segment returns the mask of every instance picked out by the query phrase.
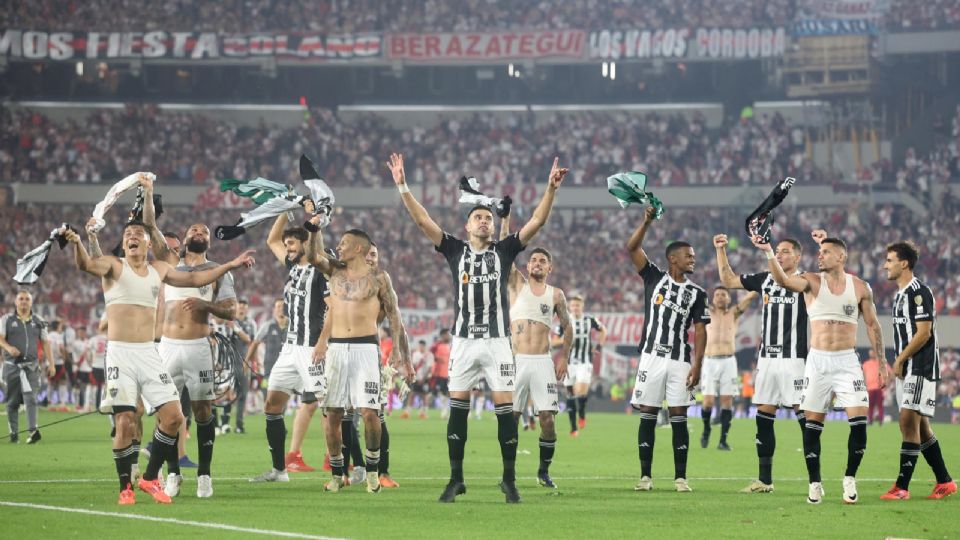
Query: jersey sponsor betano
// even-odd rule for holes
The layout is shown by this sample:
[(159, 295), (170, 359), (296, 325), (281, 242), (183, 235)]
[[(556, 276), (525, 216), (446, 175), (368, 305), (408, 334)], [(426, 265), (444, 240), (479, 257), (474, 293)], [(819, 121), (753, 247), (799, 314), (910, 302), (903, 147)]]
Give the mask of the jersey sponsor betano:
[(807, 328), (808, 319), (804, 294), (791, 291), (777, 284), (770, 272), (740, 275), (740, 282), (745, 290), (755, 292), (761, 295), (762, 307), (762, 322), (759, 355), (766, 358), (806, 358), (808, 350)]
[(315, 266), (311, 264), (301, 265), (287, 261), (286, 265), (289, 270), (284, 289), (285, 308), (288, 320), (286, 343), (301, 346), (315, 346), (323, 326), (325, 312), (327, 307), (324, 298), (329, 295), (328, 282), (325, 275)]
[(905, 288), (898, 290), (894, 297), (893, 310), (894, 342), (895, 353), (899, 355), (907, 346), (917, 331), (917, 322), (928, 322), (932, 323), (931, 336), (916, 354), (907, 360), (904, 370), (904, 375), (919, 375), (928, 380), (940, 380), (939, 352), (936, 329), (936, 311), (932, 292), (927, 285), (915, 277)]
[(692, 349), (687, 338), (688, 331), (692, 323), (710, 324), (710, 315), (706, 307), (706, 293), (703, 288), (689, 280), (678, 282), (652, 262), (648, 261), (646, 266), (638, 272), (644, 282), (645, 292), (645, 318), (643, 335), (639, 347), (641, 352), (675, 360), (680, 360), (690, 363)]
[(461, 338), (489, 338), (508, 337), (510, 332), (508, 281), (510, 268), (519, 253), (525, 249), (516, 233), (500, 241), (492, 242), (485, 251), (475, 252), (470, 244), (445, 232), (440, 243), (435, 249), (444, 255), (449, 265), (454, 286), (454, 299), (455, 319), (451, 334)]
[[(592, 352), (594, 347), (592, 337), (592, 331), (598, 331), (602, 328), (597, 319), (589, 315), (585, 315), (579, 318), (571, 318), (571, 325), (573, 336), (570, 359), (568, 364), (573, 365), (592, 363)], [(562, 337), (564, 333), (563, 326), (556, 326), (556, 334)]]

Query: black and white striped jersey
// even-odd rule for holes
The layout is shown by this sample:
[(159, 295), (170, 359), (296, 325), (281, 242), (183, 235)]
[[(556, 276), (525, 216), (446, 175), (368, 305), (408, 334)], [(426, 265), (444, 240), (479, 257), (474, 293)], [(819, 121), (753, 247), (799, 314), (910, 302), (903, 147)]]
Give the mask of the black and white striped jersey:
[(510, 331), (508, 281), (510, 269), (517, 255), (525, 249), (516, 232), (503, 240), (492, 243), (485, 251), (475, 252), (468, 243), (445, 232), (440, 243), (435, 249), (445, 256), (449, 266), (454, 285), (454, 299), (455, 319), (451, 334), (461, 338), (488, 338), (509, 337)]
[(898, 290), (894, 297), (893, 316), (895, 354), (899, 355), (907, 346), (917, 331), (917, 322), (932, 322), (931, 336), (917, 353), (905, 363), (903, 376), (918, 375), (930, 380), (936, 381), (940, 379), (939, 352), (936, 329), (936, 310), (932, 293), (928, 286), (915, 277), (904, 289)]
[(711, 317), (706, 307), (706, 291), (691, 281), (677, 282), (653, 263), (649, 261), (639, 273), (645, 284), (645, 316), (643, 336), (639, 346), (640, 352), (674, 360), (680, 360), (690, 363), (692, 348), (687, 339), (687, 333), (692, 323), (710, 324)]
[(807, 334), (808, 320), (806, 305), (803, 293), (793, 292), (777, 284), (770, 271), (751, 274), (740, 275), (740, 282), (745, 290), (755, 292), (761, 295), (762, 303), (762, 320), (759, 356), (765, 358), (806, 358), (808, 350), (808, 338)]
[[(602, 327), (595, 317), (587, 315), (577, 318), (571, 318), (571, 324), (573, 336), (569, 365), (592, 363), (592, 352), (594, 347), (592, 337), (592, 331), (596, 330), (599, 331)], [(560, 336), (563, 336), (564, 330), (562, 325), (557, 325), (555, 333)]]
[(327, 278), (318, 268), (311, 264), (300, 265), (287, 261), (286, 264), (289, 270), (284, 290), (285, 307), (288, 320), (286, 343), (301, 346), (315, 346), (323, 326), (326, 309), (325, 297), (329, 295), (329, 290)]

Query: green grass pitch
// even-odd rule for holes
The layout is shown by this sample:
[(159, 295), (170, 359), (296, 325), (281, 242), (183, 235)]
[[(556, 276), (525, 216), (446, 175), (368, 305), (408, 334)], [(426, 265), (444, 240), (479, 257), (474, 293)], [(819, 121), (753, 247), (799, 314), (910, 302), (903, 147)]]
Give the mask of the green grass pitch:
[[(899, 432), (896, 425), (870, 426), (868, 449), (859, 473), (860, 504), (851, 506), (841, 504), (841, 479), (846, 457), (846, 422), (828, 422), (823, 436), (825, 501), (817, 507), (805, 503), (807, 485), (798, 425), (790, 420), (777, 421), (777, 449), (774, 464), (775, 494), (737, 494), (756, 474), (753, 420), (735, 420), (731, 434), (732, 452), (716, 451), (717, 428), (710, 448), (699, 448), (700, 419), (692, 419), (688, 476), (694, 493), (673, 493), (670, 429), (657, 429), (653, 493), (633, 492), (639, 469), (636, 444), (638, 417), (620, 414), (592, 414), (579, 439), (566, 436), (567, 416), (557, 417), (562, 433), (551, 472), (560, 488), (553, 493), (535, 484), (538, 459), (537, 432), (521, 432), (517, 469), (523, 504), (507, 506), (497, 487), (500, 465), (495, 418), (488, 412), (481, 421), (470, 420), (465, 469), (468, 493), (449, 506), (436, 503), (448, 476), (445, 424), (434, 410), (429, 420), (389, 418), (392, 474), (402, 487), (371, 496), (359, 485), (335, 495), (321, 492), (328, 473), (293, 474), (289, 484), (249, 484), (246, 479), (267, 470), (270, 464), (261, 415), (247, 418), (248, 434), (219, 436), (213, 462), (214, 498), (205, 500), (195, 498), (195, 470), (186, 470), (182, 493), (171, 506), (159, 505), (139, 491), (135, 507), (119, 507), (106, 418), (94, 415), (48, 427), (38, 445), (0, 443), (0, 527), (4, 538), (237, 538), (271, 536), (354, 538), (768, 538), (960, 538), (960, 496), (938, 501), (925, 500), (933, 485), (933, 475), (921, 457), (912, 482), (913, 501), (879, 501), (898, 473)], [(946, 460), (954, 475), (960, 474), (960, 425), (935, 425)], [(319, 467), (324, 454), (321, 427), (316, 419), (304, 447), (304, 460)], [(67, 417), (66, 413), (41, 413), (41, 424)], [(197, 456), (195, 439), (189, 440), (188, 455)], [(153, 419), (146, 419), (145, 430), (152, 433)], [(199, 524), (219, 524), (220, 528), (203, 527)]]

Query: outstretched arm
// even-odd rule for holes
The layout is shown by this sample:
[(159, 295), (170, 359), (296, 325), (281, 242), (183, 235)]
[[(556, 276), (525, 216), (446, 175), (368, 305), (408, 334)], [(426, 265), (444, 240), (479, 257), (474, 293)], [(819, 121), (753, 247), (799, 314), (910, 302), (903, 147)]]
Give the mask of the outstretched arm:
[(555, 368), (555, 374), (558, 381), (562, 381), (567, 373), (570, 355), (572, 351), (573, 334), (573, 330), (564, 293), (559, 289), (555, 289), (554, 296), (554, 310), (557, 317), (563, 330), (561, 356)]
[(868, 283), (863, 282), (865, 290), (859, 304), (860, 311), (863, 317), (869, 339), (872, 346), (876, 352), (881, 364), (880, 369), (878, 370), (881, 387), (885, 387), (887, 383), (887, 372), (886, 351), (883, 340), (882, 327), (878, 318), (872, 290)]
[(400, 192), (402, 201), (407, 211), (421, 230), (435, 246), (439, 246), (443, 237), (443, 231), (429, 215), (424, 207), (414, 197), (405, 181), (405, 173), (402, 154), (395, 153), (390, 155), (390, 160), (387, 165)]
[[(518, 286), (522, 276), (514, 261), (510, 268), (510, 271), (508, 279), (508, 287), (512, 292)], [(511, 214), (508, 214), (501, 219), (499, 239), (502, 241), (507, 238), (510, 234)]]
[(734, 316), (738, 318), (749, 309), (749, 305), (754, 299), (758, 297), (758, 293), (751, 291), (735, 306), (734, 312)]
[(267, 241), (267, 245), (272, 252), (281, 264), (284, 264), (286, 260), (286, 251), (283, 240), (283, 233), (288, 223), (287, 213), (285, 212), (277, 217), (268, 235)]
[(727, 256), (726, 247), (728, 243), (728, 237), (724, 234), (719, 234), (714, 237), (714, 245), (716, 249), (716, 255), (720, 279), (723, 286), (729, 289), (742, 289), (743, 285), (738, 276), (731, 267)]
[(794, 292), (805, 293), (810, 292), (812, 288), (810, 281), (805, 274), (788, 276), (774, 256), (771, 244), (767, 243), (759, 243), (755, 237), (752, 241), (754, 245), (763, 252), (767, 258), (772, 277), (781, 286)]
[(522, 245), (526, 246), (529, 242), (539, 231), (546, 223), (550, 215), (555, 199), (556, 192), (559, 188), (568, 169), (559, 167), (557, 157), (555, 157), (551, 168), (547, 187), (543, 197), (533, 213), (529, 221), (523, 226), (519, 232), (519, 239)]
[(405, 376), (408, 382), (412, 382), (413, 372), (410, 356), (410, 349), (398, 306), (398, 299), (389, 276), (385, 271), (380, 271), (378, 278), (380, 285), (378, 295), (382, 308), (386, 315), (389, 322), (390, 332), (394, 345), (391, 354), (390, 362), (392, 366)]
[[(322, 230), (315, 232), (309, 232), (308, 242), (306, 243), (305, 254), (308, 262), (316, 266), (326, 275), (329, 276), (332, 270), (331, 264), (329, 259), (324, 251), (324, 246)], [(316, 225), (323, 216), (317, 215), (311, 218), (310, 222)]]
[(161, 273), (163, 282), (176, 287), (200, 287), (212, 283), (231, 270), (243, 267), (252, 267), (255, 261), (252, 255), (256, 250), (247, 250), (230, 262), (216, 267), (200, 271), (184, 272), (176, 270), (170, 265), (162, 261), (155, 261)]
[(79, 234), (72, 230), (67, 230), (65, 236), (69, 243), (73, 244), (75, 248), (75, 263), (80, 270), (97, 277), (111, 277), (113, 270), (113, 263), (118, 260), (114, 257), (103, 257), (91, 258), (82, 244)]
[(631, 236), (627, 243), (627, 248), (636, 269), (639, 271), (643, 270), (648, 264), (648, 258), (642, 246), (643, 241), (650, 225), (654, 219), (655, 211), (652, 207), (648, 207), (645, 211), (644, 220)]
[(144, 188), (144, 200), (143, 219), (150, 236), (154, 257), (171, 265), (176, 266), (179, 261), (178, 255), (169, 249), (162, 233), (156, 223), (155, 209), (153, 199), (153, 182), (147, 177), (145, 173), (140, 173), (138, 179), (140, 183)]

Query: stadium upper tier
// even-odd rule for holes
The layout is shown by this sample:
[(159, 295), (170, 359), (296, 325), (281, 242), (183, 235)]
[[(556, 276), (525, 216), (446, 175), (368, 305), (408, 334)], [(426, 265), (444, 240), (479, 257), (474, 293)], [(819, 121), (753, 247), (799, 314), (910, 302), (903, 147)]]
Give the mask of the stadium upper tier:
[[(0, 10), (0, 27), (38, 30), (211, 31), (234, 33), (269, 31), (315, 31), (337, 33), (372, 31), (403, 32), (454, 32), (521, 29), (715, 27), (738, 28), (787, 25), (802, 18), (827, 18), (829, 7), (817, 2), (784, 0), (619, 0), (569, 2), (489, 0), (222, 0), (215, 2), (195, 0), (157, 1), (135, 0), (94, 0), (86, 1), (32, 0), (6, 3)], [(869, 11), (861, 15), (878, 19), (890, 29), (897, 31), (935, 30), (960, 27), (960, 0), (893, 0), (885, 13), (878, 11), (884, 3), (860, 2)], [(842, 13), (844, 19), (856, 18), (848, 13)]]

